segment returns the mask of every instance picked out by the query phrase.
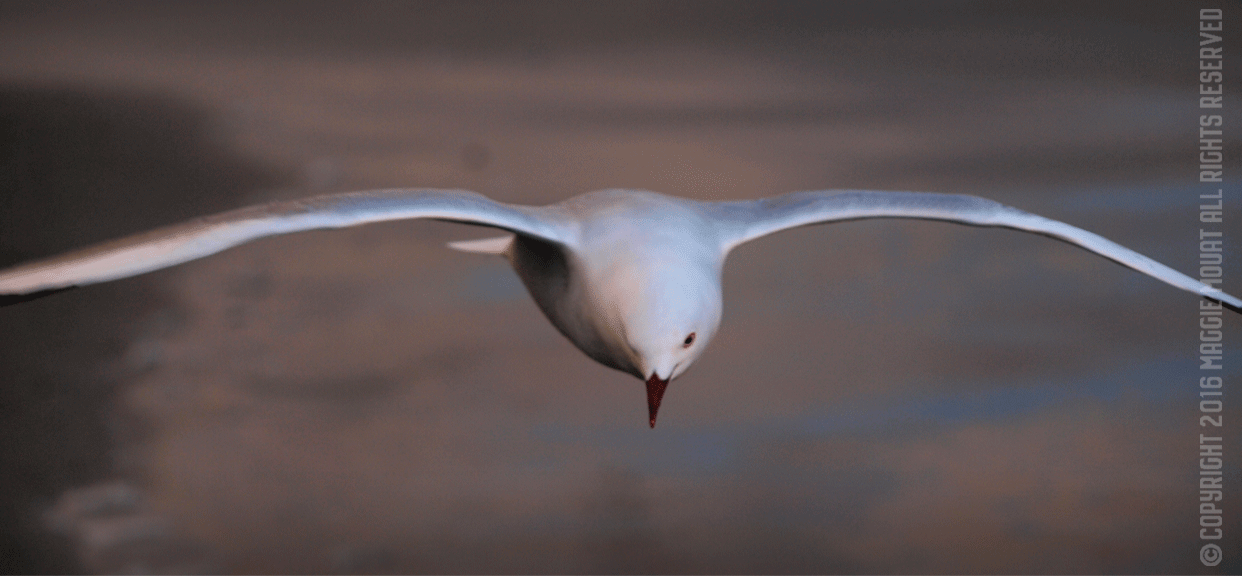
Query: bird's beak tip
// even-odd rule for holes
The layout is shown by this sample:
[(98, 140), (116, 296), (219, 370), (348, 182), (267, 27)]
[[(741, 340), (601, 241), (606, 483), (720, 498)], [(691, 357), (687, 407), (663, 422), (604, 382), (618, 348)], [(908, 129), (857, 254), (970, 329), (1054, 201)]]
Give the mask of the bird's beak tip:
[(649, 421), (651, 429), (655, 427), (657, 415), (663, 396), (667, 388), (669, 381), (660, 379), (654, 371), (646, 383), (649, 412)]

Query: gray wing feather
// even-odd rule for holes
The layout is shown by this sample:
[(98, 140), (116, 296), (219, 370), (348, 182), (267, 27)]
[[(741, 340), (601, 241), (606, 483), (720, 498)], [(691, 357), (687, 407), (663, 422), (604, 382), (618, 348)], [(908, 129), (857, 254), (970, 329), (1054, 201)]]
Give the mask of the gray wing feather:
[(1008, 228), (1043, 235), (1075, 245), (1176, 287), (1221, 303), (1235, 311), (1242, 312), (1242, 300), (1207, 285), (1147, 257), (1098, 235), (1064, 223), (1039, 216), (983, 198), (966, 195), (902, 192), (851, 191), (800, 192), (754, 201), (709, 203), (709, 208), (721, 226), (727, 251), (742, 243), (786, 229), (809, 225), (872, 218), (907, 218), (943, 221), (975, 226)]
[(488, 226), (563, 244), (571, 243), (573, 228), (555, 209), (501, 204), (474, 192), (430, 189), (402, 190), (398, 189), (336, 194), (249, 207), (193, 220), (0, 271), (0, 294), (23, 294), (102, 282), (138, 275), (204, 257), (258, 238), (307, 230), (345, 227), (390, 220), (425, 218)]

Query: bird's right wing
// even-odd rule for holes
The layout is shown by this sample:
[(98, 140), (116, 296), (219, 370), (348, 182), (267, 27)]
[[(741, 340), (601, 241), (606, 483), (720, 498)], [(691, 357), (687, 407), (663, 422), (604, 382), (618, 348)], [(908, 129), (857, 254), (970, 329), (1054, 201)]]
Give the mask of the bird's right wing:
[(137, 275), (201, 258), (258, 238), (307, 230), (346, 227), (382, 221), (422, 218), (459, 222), (497, 228), (563, 245), (572, 244), (575, 232), (571, 219), (565, 217), (554, 207), (535, 207), (501, 204), (474, 192), (424, 189), (397, 189), (335, 194), (243, 208), (158, 229), (0, 271), (0, 295), (19, 295), (103, 282)]
[(761, 200), (706, 203), (706, 207), (720, 226), (726, 252), (739, 244), (786, 229), (809, 225), (873, 218), (905, 218), (943, 221), (974, 226), (1006, 228), (1043, 235), (1075, 245), (1173, 286), (1200, 295), (1242, 314), (1242, 300), (1201, 282), (1101, 236), (1059, 221), (1052, 220), (986, 199), (968, 195), (927, 193), (846, 190), (830, 190), (792, 193)]

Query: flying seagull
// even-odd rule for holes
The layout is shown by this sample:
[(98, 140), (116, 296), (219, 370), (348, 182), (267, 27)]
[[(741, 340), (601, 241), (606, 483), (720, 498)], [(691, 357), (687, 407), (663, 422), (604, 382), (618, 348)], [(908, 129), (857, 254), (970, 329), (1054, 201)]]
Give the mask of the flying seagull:
[(974, 226), (1007, 228), (1044, 235), (1085, 249), (1157, 279), (1242, 313), (1241, 300), (1093, 233), (982, 198), (967, 195), (849, 190), (798, 192), (759, 200), (702, 202), (635, 190), (601, 190), (540, 207), (499, 203), (477, 193), (456, 190), (394, 189), (328, 195), (250, 207), (197, 219), (0, 271), (0, 295), (31, 295), (134, 276), (201, 258), (261, 237), (315, 229), (339, 228), (381, 221), (423, 218), (485, 226), (508, 232), (499, 238), (449, 243), (456, 250), (502, 256), (508, 260), (543, 313), (562, 334), (595, 361), (645, 380), (651, 428), (668, 383), (686, 371), (704, 351), (718, 329), (722, 311), (721, 274), (725, 258), (735, 246), (779, 231), (807, 225), (873, 218), (907, 218), (943, 221)]

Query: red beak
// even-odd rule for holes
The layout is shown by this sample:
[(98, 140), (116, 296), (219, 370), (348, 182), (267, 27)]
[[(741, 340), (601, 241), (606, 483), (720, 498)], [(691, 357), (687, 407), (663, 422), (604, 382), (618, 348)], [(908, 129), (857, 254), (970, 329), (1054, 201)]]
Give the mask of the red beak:
[(650, 378), (646, 383), (650, 422), (650, 427), (654, 429), (658, 410), (664, 394), (667, 388), (669, 381), (659, 379), (654, 371)]

